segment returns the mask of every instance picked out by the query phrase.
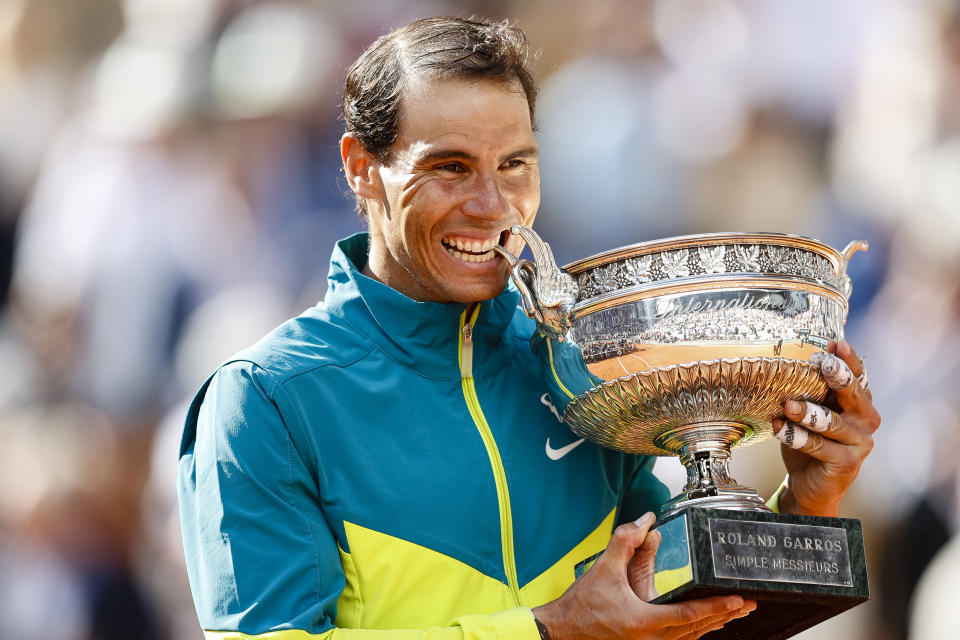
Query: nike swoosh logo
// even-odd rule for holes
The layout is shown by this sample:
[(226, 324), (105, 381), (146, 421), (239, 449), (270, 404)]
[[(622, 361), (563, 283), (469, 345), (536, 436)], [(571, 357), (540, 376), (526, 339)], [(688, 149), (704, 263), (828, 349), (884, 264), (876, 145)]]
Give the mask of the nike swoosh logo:
[(553, 449), (550, 445), (549, 437), (546, 442), (545, 451), (548, 458), (555, 461), (561, 459), (585, 441), (583, 438), (558, 449)]

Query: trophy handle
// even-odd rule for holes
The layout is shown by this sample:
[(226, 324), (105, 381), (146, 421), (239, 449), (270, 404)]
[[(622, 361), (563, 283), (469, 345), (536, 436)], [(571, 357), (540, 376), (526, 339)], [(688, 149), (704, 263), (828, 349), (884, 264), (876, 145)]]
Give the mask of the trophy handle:
[(847, 274), (847, 268), (850, 260), (855, 253), (859, 251), (866, 251), (870, 248), (868, 241), (859, 240), (851, 241), (840, 253), (842, 258), (842, 262), (836, 274), (841, 277), (843, 285), (843, 294), (848, 300), (852, 292), (852, 284)]
[(516, 225), (511, 228), (511, 233), (523, 238), (534, 255), (535, 262), (517, 258), (500, 245), (493, 247), (511, 266), (510, 275), (520, 292), (525, 313), (536, 320), (540, 331), (560, 341), (564, 339), (571, 322), (571, 311), (577, 299), (578, 288), (573, 278), (557, 266), (549, 245), (540, 238), (530, 227)]
[(539, 325), (545, 321), (543, 315), (538, 308), (531, 289), (537, 274), (536, 266), (528, 260), (518, 259), (501, 246), (497, 245), (493, 249), (505, 258), (511, 266), (510, 274), (520, 292), (523, 310), (528, 317), (536, 320)]

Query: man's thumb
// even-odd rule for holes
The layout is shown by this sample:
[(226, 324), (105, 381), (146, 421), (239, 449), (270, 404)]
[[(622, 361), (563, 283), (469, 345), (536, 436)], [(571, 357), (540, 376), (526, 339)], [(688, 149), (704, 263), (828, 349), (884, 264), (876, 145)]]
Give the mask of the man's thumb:
[(616, 528), (606, 549), (596, 563), (606, 565), (611, 569), (622, 573), (638, 548), (643, 544), (651, 526), (655, 521), (655, 515), (648, 512), (634, 522), (622, 525)]
[(640, 599), (649, 602), (656, 598), (659, 594), (656, 589), (654, 581), (655, 563), (655, 557), (662, 539), (659, 531), (654, 530), (648, 533), (641, 547), (637, 549), (628, 566), (627, 575), (630, 586)]

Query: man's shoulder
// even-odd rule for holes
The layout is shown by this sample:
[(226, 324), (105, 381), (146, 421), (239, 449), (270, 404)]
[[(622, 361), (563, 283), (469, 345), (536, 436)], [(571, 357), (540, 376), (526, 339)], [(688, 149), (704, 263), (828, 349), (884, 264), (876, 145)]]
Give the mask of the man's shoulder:
[[(252, 346), (237, 353), (221, 364), (196, 393), (188, 411), (181, 448), (181, 456), (189, 450), (195, 441), (202, 406), (207, 405), (215, 412), (221, 410), (237, 416), (245, 411), (264, 410), (276, 402), (277, 388), (299, 375), (327, 368), (341, 369), (362, 359), (373, 350), (373, 346), (338, 315), (327, 309), (321, 304), (282, 324)], [(215, 394), (215, 401), (208, 404), (210, 394)]]
[(267, 387), (281, 384), (294, 377), (324, 367), (345, 367), (366, 356), (373, 348), (373, 344), (356, 331), (340, 316), (320, 304), (308, 309), (298, 316), (285, 322), (273, 330), (256, 343), (232, 356), (220, 368), (250, 363), (256, 368), (259, 377), (263, 379), (265, 390), (270, 391)]

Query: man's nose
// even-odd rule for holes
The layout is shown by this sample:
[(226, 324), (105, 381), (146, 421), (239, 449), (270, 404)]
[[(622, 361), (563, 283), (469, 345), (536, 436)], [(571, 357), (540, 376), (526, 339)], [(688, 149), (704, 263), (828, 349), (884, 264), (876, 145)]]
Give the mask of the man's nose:
[(510, 204), (496, 175), (478, 175), (470, 198), (462, 207), (464, 213), (471, 216), (497, 220), (507, 215), (510, 210)]

